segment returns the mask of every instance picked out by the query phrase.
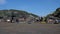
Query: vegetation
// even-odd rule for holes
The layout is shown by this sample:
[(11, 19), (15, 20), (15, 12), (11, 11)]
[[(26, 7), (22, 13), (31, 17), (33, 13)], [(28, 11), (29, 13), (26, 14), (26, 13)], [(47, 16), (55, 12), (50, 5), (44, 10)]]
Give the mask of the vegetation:
[(60, 8), (57, 8), (55, 12), (53, 14), (54, 16), (60, 18)]
[(53, 16), (59, 18), (60, 18), (60, 8), (57, 8), (52, 14), (48, 14), (45, 18), (50, 17), (48, 16)]
[(12, 16), (12, 14), (16, 16), (27, 16), (31, 15), (35, 17), (40, 17), (34, 14), (30, 13), (27, 12), (22, 10), (17, 10), (11, 9), (9, 10), (0, 10), (0, 16), (9, 16), (7, 17)]

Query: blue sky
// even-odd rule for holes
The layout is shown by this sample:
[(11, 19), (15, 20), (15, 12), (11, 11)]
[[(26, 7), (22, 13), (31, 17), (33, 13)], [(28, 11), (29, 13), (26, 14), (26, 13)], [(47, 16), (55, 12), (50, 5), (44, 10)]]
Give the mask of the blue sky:
[(50, 13), (51, 13), (57, 9), (59, 6), (60, 8), (60, 0), (0, 0), (0, 10), (7, 9), (13, 9), (24, 10), (30, 13), (37, 14), (35, 15), (41, 16), (45, 16)]

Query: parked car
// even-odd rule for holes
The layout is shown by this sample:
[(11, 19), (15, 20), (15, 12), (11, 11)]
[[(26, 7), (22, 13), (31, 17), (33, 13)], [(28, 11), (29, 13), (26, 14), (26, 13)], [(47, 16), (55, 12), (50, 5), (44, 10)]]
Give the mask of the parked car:
[(47, 18), (47, 23), (50, 24), (59, 24), (60, 20), (59, 20), (55, 17), (51, 17)]
[(60, 19), (57, 19), (56, 22), (59, 23), (60, 23)]
[(50, 17), (47, 21), (48, 24), (54, 24), (55, 22), (55, 20), (51, 18)]

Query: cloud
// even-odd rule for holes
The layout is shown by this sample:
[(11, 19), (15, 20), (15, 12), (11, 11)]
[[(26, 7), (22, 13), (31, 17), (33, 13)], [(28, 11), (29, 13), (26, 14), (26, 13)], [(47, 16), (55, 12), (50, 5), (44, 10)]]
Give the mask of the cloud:
[(5, 4), (6, 2), (6, 0), (0, 0), (0, 4)]

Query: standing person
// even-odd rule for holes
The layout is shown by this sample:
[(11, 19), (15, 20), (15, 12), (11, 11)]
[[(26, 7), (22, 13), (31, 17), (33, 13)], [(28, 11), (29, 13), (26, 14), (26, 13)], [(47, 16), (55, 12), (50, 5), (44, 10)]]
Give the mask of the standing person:
[(16, 22), (19, 23), (19, 21), (20, 20), (16, 19)]
[(43, 21), (43, 17), (41, 17), (40, 21)]

